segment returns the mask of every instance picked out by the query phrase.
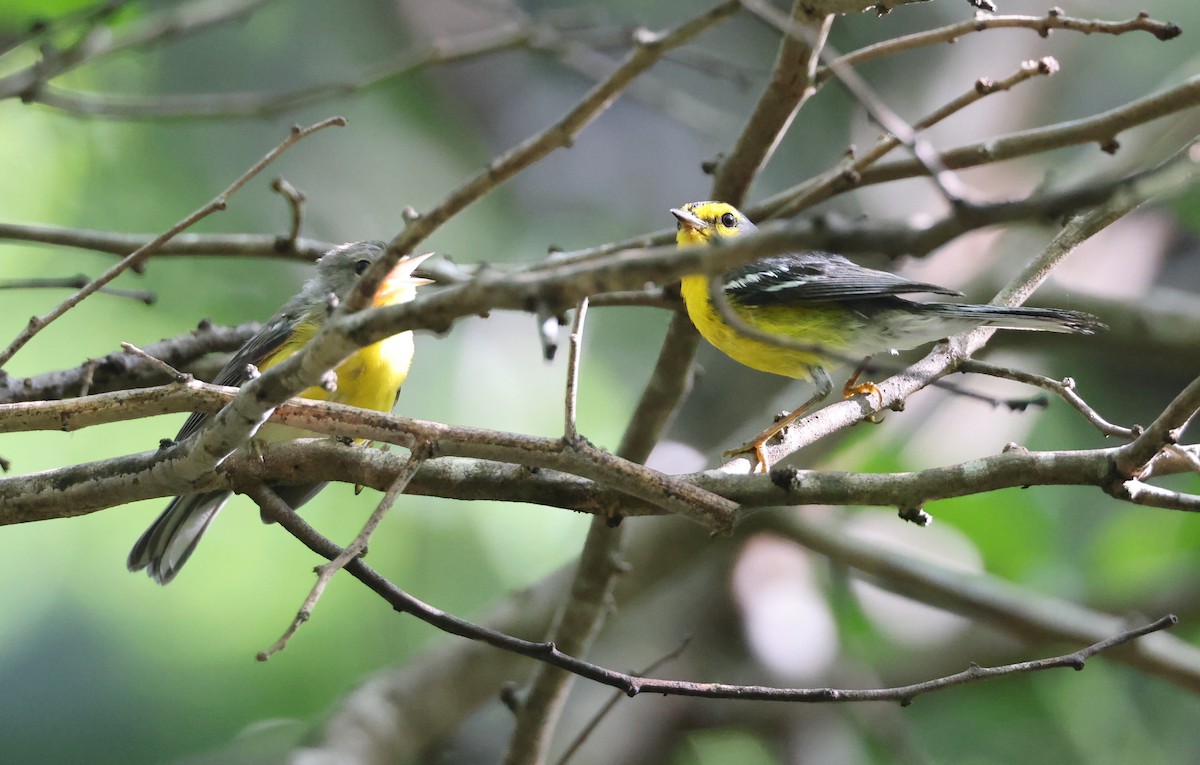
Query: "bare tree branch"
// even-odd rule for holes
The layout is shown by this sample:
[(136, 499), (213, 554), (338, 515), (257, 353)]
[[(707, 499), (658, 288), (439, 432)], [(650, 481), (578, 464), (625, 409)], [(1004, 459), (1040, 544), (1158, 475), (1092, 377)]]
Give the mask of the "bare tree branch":
[(247, 92), (239, 93), (215, 93), (142, 97), (121, 96), (99, 93), (78, 93), (50, 86), (38, 87), (27, 99), (76, 115), (136, 120), (159, 119), (183, 120), (249, 118), (266, 118), (363, 91), (429, 66), (467, 60), (530, 44), (537, 31), (528, 25), (508, 23), (451, 39), (436, 40), (405, 52), (356, 77), (336, 82), (328, 82), (278, 93)]
[(1134, 429), (1116, 425), (1107, 421), (1076, 392), (1076, 385), (1074, 379), (1055, 380), (1039, 375), (1017, 370), (1000, 367), (973, 359), (968, 359), (959, 364), (958, 371), (965, 373), (977, 373), (1012, 380), (1039, 387), (1053, 392), (1082, 414), (1087, 421), (1093, 425), (1104, 435), (1132, 439), (1136, 434)]
[[(1095, 143), (1102, 148), (1115, 152), (1117, 135), (1131, 128), (1200, 105), (1200, 75), (1172, 87), (1110, 110), (1085, 118), (1017, 132), (941, 152), (940, 160), (946, 167), (955, 170), (997, 162), (1084, 143)], [(877, 164), (862, 173), (857, 185), (862, 186), (915, 177), (924, 173), (924, 167), (914, 160), (899, 159)], [(771, 209), (788, 198), (791, 192), (785, 191), (762, 202), (761, 206)]]
[(88, 23), (88, 28), (78, 41), (62, 51), (50, 45), (42, 48), (42, 58), (34, 64), (0, 78), (0, 100), (17, 96), (26, 102), (36, 100), (38, 92), (49, 80), (87, 63), (94, 63), (119, 52), (145, 47), (154, 43), (195, 35), (220, 25), (246, 18), (271, 0), (192, 0), (185, 3), (151, 14), (135, 22), (121, 35), (114, 35), (105, 27)]
[[(391, 415), (332, 403), (297, 399), (275, 410), (279, 422), (319, 433), (391, 443), (411, 448), (425, 442), (437, 453), (501, 460), (520, 465), (575, 472), (605, 484), (624, 488), (635, 498), (666, 506), (720, 532), (728, 533), (737, 506), (728, 500), (587, 444), (395, 418)], [(211, 472), (183, 478), (163, 469), (179, 450), (176, 446), (159, 453), (145, 453), (27, 476), (0, 478), (0, 495), (4, 500), (0, 523), (35, 520), (27, 514), (53, 506), (72, 516), (117, 503), (200, 490), (219, 475)], [(65, 430), (140, 416), (192, 410), (223, 412), (245, 393), (193, 380), (166, 386), (90, 396), (68, 402), (38, 402), (0, 405), (0, 432), (40, 429)], [(109, 472), (117, 463), (123, 467), (114, 475)]]
[(229, 198), (279, 156), (301, 140), (329, 126), (346, 124), (342, 117), (334, 117), (305, 128), (295, 126), (285, 139), (208, 203), (190, 214), (148, 243), (130, 254), (46, 314), (32, 318), (27, 326), (0, 354), (0, 367), (4, 366), (25, 344), (50, 323), (59, 318), (84, 299), (106, 285), (126, 270), (142, 262), (161, 244), (209, 215), (225, 209)]
[(1159, 416), (1130, 443), (1122, 448), (1115, 462), (1116, 469), (1122, 474), (1135, 479), (1141, 477), (1147, 463), (1166, 446), (1178, 444), (1184, 427), (1200, 410), (1200, 378), (1197, 378), (1178, 394)]
[[(1056, 9), (1052, 9), (1043, 17), (1014, 15), (984, 15), (936, 29), (893, 38), (857, 50), (840, 57), (836, 62), (855, 65), (874, 59), (926, 46), (955, 42), (968, 34), (997, 29), (1030, 29), (1047, 38), (1053, 30), (1061, 29), (1089, 34), (1096, 33), (1118, 35), (1139, 31), (1147, 32), (1164, 41), (1173, 39), (1183, 33), (1174, 23), (1155, 21), (1143, 13), (1127, 21), (1115, 22), (1066, 16)], [(832, 61), (830, 66), (817, 71), (815, 79), (818, 85), (833, 76)]]
[[(849, 158), (843, 167), (830, 170), (789, 191), (785, 202), (771, 211), (767, 217), (789, 217), (837, 193), (853, 188), (861, 182), (862, 173), (899, 145), (901, 140), (890, 134), (885, 134), (863, 155)], [(991, 94), (1005, 91), (1037, 75), (1050, 76), (1058, 71), (1058, 62), (1049, 56), (1037, 61), (1024, 62), (1014, 74), (996, 82), (983, 78), (977, 80), (973, 88), (913, 124), (914, 130), (925, 130)]]
[(751, 182), (767, 163), (805, 101), (814, 93), (813, 76), (833, 20), (833, 15), (813, 16), (809, 5), (803, 0), (797, 0), (792, 7), (791, 20), (806, 29), (811, 35), (785, 35), (780, 45), (771, 79), (745, 124), (729, 155), (718, 160), (711, 197), (740, 207)]
[[(390, 485), (354, 540), (329, 562), (316, 567), (317, 579), (293, 620), (278, 640), (256, 656), (259, 661), (265, 661), (275, 654), (283, 650), (302, 624), (309, 620), (333, 576), (355, 558), (365, 555), (369, 539), (386, 513), (404, 491), (426, 457), (425, 451), (419, 447), (411, 452), (404, 467)], [(264, 512), (270, 512), (271, 507), (264, 507)]]
[(484, 170), (461, 184), (432, 209), (414, 219), (389, 243), (387, 254), (366, 271), (348, 302), (352, 311), (365, 305), (383, 277), (399, 258), (409, 253), (451, 217), (533, 163), (557, 149), (569, 146), (577, 134), (612, 104), (630, 83), (669, 51), (688, 42), (707, 29), (729, 17), (739, 9), (740, 2), (724, 2), (664, 33), (655, 33), (642, 29), (634, 33), (634, 49), (619, 68), (595, 87), (570, 111), (554, 124), (493, 160)]
[[(826, 702), (897, 701), (907, 705), (918, 695), (1000, 675), (1060, 667), (1082, 668), (1086, 659), (1106, 649), (1174, 625), (1178, 619), (1171, 615), (1140, 627), (1124, 630), (1073, 653), (1041, 661), (1027, 662), (986, 669), (975, 667), (954, 675), (900, 687), (864, 690), (821, 688), (783, 688), (642, 678), (608, 669), (565, 654), (554, 642), (534, 643), (497, 632), (452, 616), (417, 599), (397, 587), (357, 557), (347, 563), (346, 570), (387, 601), (397, 612), (410, 614), (449, 633), (485, 642), (498, 648), (529, 657), (599, 683), (620, 689), (630, 696), (647, 693), (729, 699), (795, 702)], [(252, 495), (261, 508), (314, 552), (330, 559), (338, 556), (340, 549), (313, 529), (266, 487), (258, 487)], [(513, 735), (514, 743), (523, 740), (519, 732)], [(525, 755), (510, 750), (509, 757)]]
[[(234, 234), (221, 235), (182, 233), (165, 243), (155, 252), (155, 257), (185, 255), (190, 256), (212, 255), (283, 258), (312, 262), (336, 244), (302, 237), (292, 240), (288, 235)], [(29, 224), (0, 223), (0, 239), (73, 247), (124, 256), (147, 245), (157, 235), (151, 234), (124, 234), (104, 231)]]
[[(86, 275), (81, 274), (69, 277), (53, 277), (0, 281), (0, 290), (33, 289), (79, 289), (86, 286), (90, 281)], [(156, 300), (155, 294), (150, 292), (109, 287), (101, 287), (98, 292), (112, 296), (128, 298), (152, 306)]]
[[(930, 179), (952, 208), (968, 204), (964, 185), (941, 161), (933, 147), (927, 142), (875, 93), (874, 89), (848, 64), (832, 59), (837, 53), (827, 46), (820, 46), (819, 54), (841, 83), (863, 107), (872, 120), (893, 135), (926, 170)], [(811, 39), (811, 31), (789, 19), (764, 0), (745, 0), (748, 9), (786, 35), (801, 39)]]
[[(47, 373), (27, 378), (16, 378), (0, 372), (0, 402), (9, 403), (60, 400), (86, 395), (80, 391), (84, 378), (88, 378), (89, 392), (95, 394), (161, 384), (166, 381), (159, 370), (124, 350), (88, 362), (77, 368)], [(217, 326), (206, 320), (190, 333), (146, 346), (145, 352), (175, 368), (186, 367), (207, 354), (235, 351), (259, 330), (259, 324), (252, 322), (233, 327)]]

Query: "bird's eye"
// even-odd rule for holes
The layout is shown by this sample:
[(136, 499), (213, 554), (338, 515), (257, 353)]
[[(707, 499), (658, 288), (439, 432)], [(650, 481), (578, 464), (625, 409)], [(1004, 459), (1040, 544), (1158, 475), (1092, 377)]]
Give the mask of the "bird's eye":
[(357, 275), (361, 275), (367, 270), (371, 263), (371, 261), (364, 259), (360, 259), (355, 264), (355, 272)]
[(734, 228), (737, 226), (738, 222), (737, 218), (733, 212), (726, 212), (721, 216), (720, 221), (721, 225), (728, 228)]

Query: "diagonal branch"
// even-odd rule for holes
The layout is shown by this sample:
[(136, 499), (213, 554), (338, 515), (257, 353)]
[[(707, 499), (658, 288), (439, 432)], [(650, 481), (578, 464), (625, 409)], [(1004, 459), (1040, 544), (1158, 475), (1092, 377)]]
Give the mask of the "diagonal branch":
[(707, 29), (729, 17), (740, 8), (740, 2), (728, 0), (662, 34), (640, 29), (633, 34), (634, 49), (618, 69), (591, 90), (582, 100), (557, 122), (488, 163), (486, 168), (454, 189), (434, 208), (409, 221), (404, 230), (389, 243), (387, 253), (366, 272), (348, 301), (351, 310), (365, 306), (383, 277), (400, 258), (408, 254), (450, 218), (518, 173), (557, 149), (570, 146), (576, 136), (600, 114), (605, 111), (636, 78), (671, 50), (688, 42)]
[(729, 154), (718, 162), (711, 197), (741, 207), (750, 184), (770, 159), (801, 107), (814, 92), (813, 75), (834, 17), (829, 15), (823, 17), (811, 15), (805, 0), (795, 0), (790, 20), (804, 29), (808, 34), (783, 35), (771, 79), (745, 124)]
[[(901, 143), (895, 135), (885, 134), (866, 152), (849, 160), (841, 167), (834, 168), (786, 192), (787, 197), (778, 207), (772, 208), (766, 217), (788, 217), (844, 191), (850, 190), (860, 183), (862, 174)], [(1050, 56), (1036, 61), (1024, 62), (1015, 73), (999, 81), (994, 81), (984, 78), (979, 79), (971, 89), (913, 124), (914, 130), (926, 130), (965, 108), (992, 94), (1006, 91), (1037, 75), (1050, 76), (1058, 71), (1058, 62)], [(768, 206), (765, 201), (760, 207)]]
[(1067, 30), (1088, 34), (1101, 33), (1115, 36), (1138, 31), (1146, 32), (1163, 41), (1171, 40), (1183, 33), (1180, 27), (1174, 23), (1156, 21), (1143, 13), (1129, 20), (1117, 22), (1066, 16), (1056, 9), (1052, 9), (1045, 17), (1014, 15), (981, 15), (971, 20), (959, 22), (939, 28), (893, 38), (865, 47), (842, 56), (816, 73), (815, 80), (818, 85), (834, 75), (833, 65), (842, 63), (853, 66), (874, 59), (922, 47), (955, 42), (969, 34), (998, 29), (1030, 29), (1047, 38), (1053, 30)]
[(128, 255), (46, 314), (31, 319), (27, 325), (0, 355), (0, 368), (4, 365), (39, 332), (83, 300), (106, 285), (126, 270), (141, 263), (162, 244), (206, 217), (227, 207), (229, 198), (278, 157), (304, 138), (327, 127), (345, 125), (345, 119), (335, 116), (305, 128), (294, 126), (287, 137), (208, 203), (190, 214), (154, 239)]
[[(578, 659), (565, 653), (553, 642), (533, 642), (517, 638), (462, 620), (417, 599), (394, 585), (359, 558), (347, 562), (346, 570), (400, 613), (407, 613), (446, 632), (486, 643), (503, 650), (523, 655), (587, 679), (619, 689), (631, 696), (643, 693), (729, 699), (816, 703), (838, 703), (872, 701), (894, 701), (906, 704), (918, 695), (996, 676), (1059, 667), (1082, 668), (1084, 661), (1103, 650), (1173, 626), (1178, 621), (1172, 614), (1142, 626), (1123, 630), (1071, 654), (1038, 661), (1021, 663), (986, 669), (975, 667), (954, 675), (900, 687), (875, 689), (781, 688), (643, 678), (616, 671)], [(251, 495), (264, 511), (314, 552), (328, 559), (336, 557), (341, 550), (317, 532), (268, 489), (261, 487), (251, 491)]]
[[(47, 373), (27, 378), (17, 378), (0, 373), (0, 403), (15, 403), (66, 399), (85, 394), (79, 393), (85, 378), (89, 379), (89, 391), (94, 394), (161, 384), (165, 379), (159, 371), (126, 351), (118, 351), (75, 368)], [(196, 329), (187, 334), (146, 346), (145, 352), (175, 368), (186, 367), (207, 354), (236, 351), (259, 330), (259, 325), (253, 322), (233, 327), (218, 326), (204, 320)]]
[(1178, 394), (1156, 419), (1130, 443), (1121, 448), (1115, 462), (1116, 469), (1123, 475), (1136, 479), (1140, 477), (1148, 463), (1165, 447), (1179, 443), (1184, 427), (1195, 417), (1200, 408), (1200, 378), (1196, 378)]
[[(265, 661), (275, 654), (283, 650), (302, 624), (310, 619), (317, 603), (324, 593), (333, 576), (350, 562), (366, 553), (369, 539), (386, 513), (405, 490), (427, 455), (425, 450), (419, 447), (412, 451), (405, 465), (388, 488), (354, 540), (335, 557), (327, 563), (317, 567), (317, 579), (293, 620), (280, 638), (268, 648), (258, 654), (258, 661)], [(260, 489), (265, 497), (267, 492), (274, 493), (269, 487), (264, 486)]]
[(149, 15), (131, 24), (123, 34), (115, 35), (105, 26), (92, 26), (72, 45), (64, 50), (43, 46), (41, 59), (34, 64), (0, 78), (0, 100), (18, 96), (27, 101), (35, 100), (39, 89), (50, 80), (87, 63), (92, 63), (120, 52), (146, 46), (153, 43), (199, 34), (215, 26), (244, 19), (272, 0), (193, 0)]

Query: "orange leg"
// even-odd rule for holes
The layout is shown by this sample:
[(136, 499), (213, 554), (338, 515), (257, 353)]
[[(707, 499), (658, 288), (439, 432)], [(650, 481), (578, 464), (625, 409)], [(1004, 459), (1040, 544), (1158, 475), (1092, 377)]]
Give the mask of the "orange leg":
[(832, 382), (822, 367), (812, 367), (809, 371), (817, 388), (815, 395), (791, 412), (777, 420), (755, 438), (739, 447), (725, 452), (725, 457), (732, 457), (740, 454), (753, 452), (756, 460), (751, 472), (768, 472), (770, 465), (764, 448), (769, 441), (778, 435), (794, 422), (809, 411), (812, 407), (828, 396), (832, 389)]
[(731, 457), (744, 453), (754, 452), (755, 457), (755, 464), (751, 472), (768, 472), (770, 463), (764, 450), (766, 444), (804, 414), (815, 404), (826, 396), (816, 395), (796, 409), (779, 419), (752, 440), (741, 446), (725, 452), (724, 456)]
[(883, 395), (876, 385), (870, 382), (858, 383), (858, 380), (865, 371), (871, 357), (866, 357), (858, 366), (853, 373), (847, 380), (842, 391), (844, 399), (849, 399), (856, 395), (875, 395), (878, 401), (878, 408), (882, 409), (884, 405)]

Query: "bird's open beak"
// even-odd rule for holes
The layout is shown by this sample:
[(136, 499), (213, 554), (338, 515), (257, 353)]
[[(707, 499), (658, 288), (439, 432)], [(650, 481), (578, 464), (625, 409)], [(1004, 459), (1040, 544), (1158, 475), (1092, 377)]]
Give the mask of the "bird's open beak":
[(419, 286), (432, 284), (434, 280), (412, 276), (415, 269), (425, 260), (434, 254), (433, 251), (401, 259), (389, 272), (376, 292), (373, 301), (374, 306), (383, 306), (396, 302), (396, 298), (402, 290), (412, 290)]
[(685, 227), (693, 231), (701, 231), (707, 228), (707, 224), (696, 215), (686, 210), (678, 208), (672, 208), (670, 211), (678, 221), (681, 227)]

